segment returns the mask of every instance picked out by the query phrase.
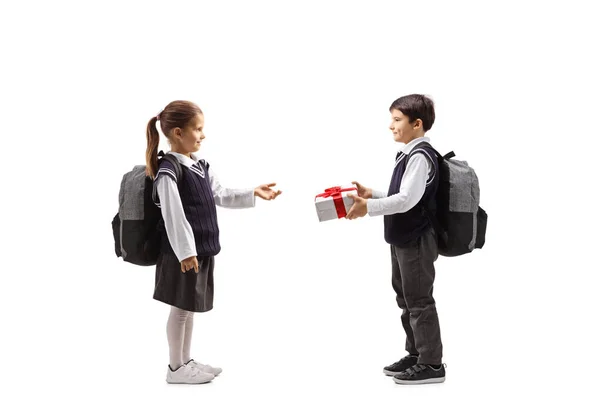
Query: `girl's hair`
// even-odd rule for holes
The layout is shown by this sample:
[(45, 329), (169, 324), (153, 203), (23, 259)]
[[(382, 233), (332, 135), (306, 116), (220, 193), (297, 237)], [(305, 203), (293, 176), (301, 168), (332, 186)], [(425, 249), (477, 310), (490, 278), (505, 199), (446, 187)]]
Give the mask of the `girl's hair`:
[(168, 139), (171, 132), (171, 130), (178, 127), (182, 129), (196, 116), (203, 114), (200, 108), (194, 103), (187, 101), (178, 100), (170, 103), (156, 116), (151, 118), (147, 125), (146, 138), (147, 136), (146, 165), (146, 174), (154, 179), (158, 171), (158, 157), (159, 133), (156, 126), (158, 120), (162, 131)]

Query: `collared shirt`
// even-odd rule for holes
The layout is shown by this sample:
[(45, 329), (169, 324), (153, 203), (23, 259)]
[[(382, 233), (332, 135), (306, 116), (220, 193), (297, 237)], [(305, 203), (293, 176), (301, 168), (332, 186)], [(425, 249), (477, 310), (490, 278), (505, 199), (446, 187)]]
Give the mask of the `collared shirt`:
[[(369, 216), (373, 216), (388, 215), (407, 212), (415, 206), (421, 199), (425, 193), (426, 183), (432, 168), (431, 163), (426, 156), (420, 153), (416, 153), (408, 161), (404, 175), (403, 175), (398, 193), (391, 196), (387, 196), (387, 192), (373, 190), (373, 198), (367, 200), (367, 209)], [(413, 140), (407, 144), (403, 145), (399, 152), (399, 156), (396, 162), (401, 161), (403, 157), (406, 157), (417, 144), (424, 142), (430, 142), (429, 137), (422, 137)]]
[[(161, 211), (169, 241), (179, 261), (197, 255), (194, 236), (191, 226), (186, 218), (176, 182), (164, 175), (160, 175), (155, 182), (158, 196), (161, 206)], [(226, 208), (249, 208), (255, 206), (254, 189), (232, 189), (222, 187), (212, 167), (207, 171), (214, 199), (216, 205)], [(191, 158), (179, 153), (171, 151), (167, 153), (174, 155), (182, 165), (188, 168), (198, 163), (197, 157), (191, 153)]]

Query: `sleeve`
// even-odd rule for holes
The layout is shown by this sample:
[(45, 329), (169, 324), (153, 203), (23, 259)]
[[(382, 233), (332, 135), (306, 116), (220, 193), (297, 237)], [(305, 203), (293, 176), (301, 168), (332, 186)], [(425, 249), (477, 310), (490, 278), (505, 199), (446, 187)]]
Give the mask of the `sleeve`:
[(379, 199), (384, 198), (387, 196), (387, 192), (377, 190), (373, 190), (372, 193), (372, 198), (375, 199)]
[(426, 186), (431, 170), (430, 164), (425, 155), (417, 153), (412, 156), (408, 161), (404, 175), (402, 179), (398, 193), (388, 197), (367, 200), (367, 211), (370, 216), (388, 215), (407, 212), (418, 204), (425, 192)]
[(158, 198), (162, 216), (164, 220), (166, 230), (169, 242), (174, 250), (176, 256), (180, 262), (187, 258), (197, 255), (194, 235), (191, 226), (187, 220), (184, 212), (175, 178), (166, 172), (160, 173), (160, 169), (156, 179), (155, 185)]
[(207, 169), (211, 187), (216, 205), (226, 208), (250, 208), (255, 206), (254, 188), (236, 189), (226, 188), (222, 187), (218, 178), (214, 171), (207, 165)]

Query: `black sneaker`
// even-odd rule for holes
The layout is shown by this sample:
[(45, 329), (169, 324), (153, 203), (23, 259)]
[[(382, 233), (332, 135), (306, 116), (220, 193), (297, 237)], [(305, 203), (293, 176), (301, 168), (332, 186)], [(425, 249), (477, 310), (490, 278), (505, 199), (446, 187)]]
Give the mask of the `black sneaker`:
[(445, 381), (445, 365), (442, 364), (438, 369), (436, 369), (429, 365), (422, 364), (418, 364), (409, 368), (405, 371), (394, 376), (394, 382), (401, 384), (418, 384), (437, 383), (441, 383)]
[(417, 364), (418, 356), (412, 355), (407, 355), (399, 361), (388, 366), (383, 369), (384, 374), (388, 376), (394, 376)]

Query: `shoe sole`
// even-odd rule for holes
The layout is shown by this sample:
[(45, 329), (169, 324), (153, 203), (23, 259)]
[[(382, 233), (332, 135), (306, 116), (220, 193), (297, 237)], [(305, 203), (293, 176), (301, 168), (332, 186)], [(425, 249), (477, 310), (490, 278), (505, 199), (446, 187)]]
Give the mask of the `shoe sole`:
[(383, 368), (383, 373), (387, 376), (394, 376), (400, 373), (401, 372), (396, 372), (384, 369)]
[(190, 385), (199, 384), (204, 384), (209, 383), (213, 380), (211, 378), (210, 380), (198, 382), (181, 382), (167, 381), (168, 384), (192, 384)]
[(445, 381), (445, 377), (441, 377), (437, 378), (432, 378), (428, 379), (411, 381), (409, 380), (402, 380), (395, 378), (393, 378), (394, 382), (398, 384), (412, 385), (421, 384), (425, 384), (442, 383)]
[(189, 382), (183, 381), (173, 381), (169, 380), (169, 378), (166, 379), (166, 382), (170, 384), (192, 384), (190, 385), (199, 384), (205, 384), (210, 382), (214, 379), (214, 375), (212, 378), (206, 378), (206, 380)]

